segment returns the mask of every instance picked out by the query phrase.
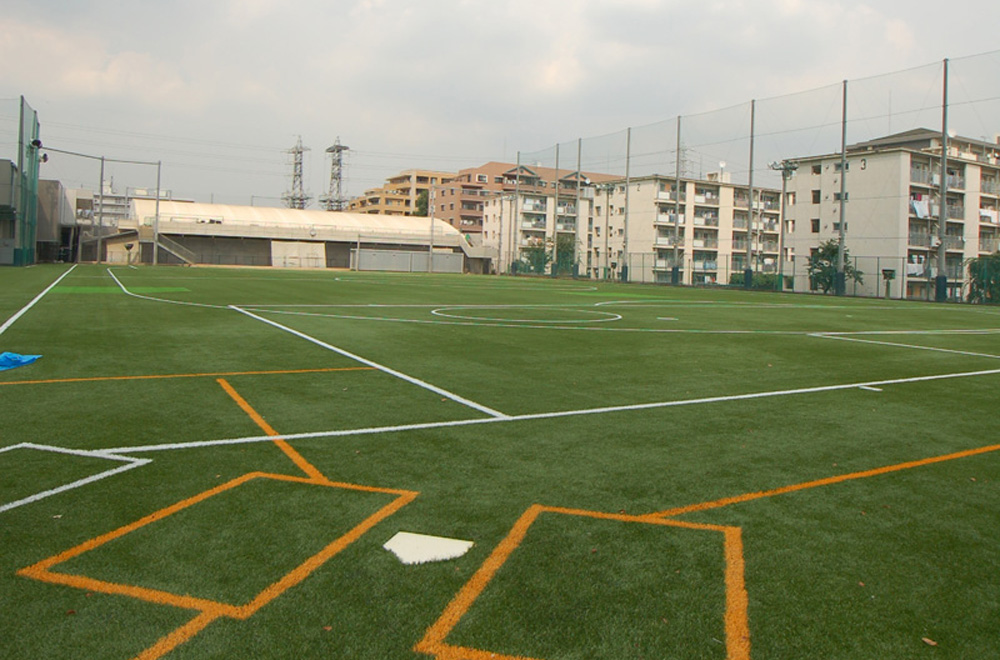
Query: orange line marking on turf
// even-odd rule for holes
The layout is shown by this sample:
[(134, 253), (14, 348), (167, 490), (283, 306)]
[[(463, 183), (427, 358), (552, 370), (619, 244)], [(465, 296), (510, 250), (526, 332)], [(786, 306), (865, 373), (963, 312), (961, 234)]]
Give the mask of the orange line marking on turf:
[(179, 374), (119, 376), (73, 378), (0, 382), (0, 386), (15, 385), (31, 385), (88, 382), (168, 379), (239, 376), (254, 375), (277, 375), (361, 371), (375, 371), (373, 367), (345, 367), (341, 368), (330, 368), (286, 370), (230, 372), (219, 372)]
[[(268, 436), (277, 436), (281, 435), (223, 378), (218, 378), (217, 381), (226, 392)], [(279, 439), (274, 442), (300, 469), (318, 483), (329, 483), (327, 477), (323, 474), (285, 441)]]
[[(314, 478), (256, 472), (252, 472), (148, 515), (135, 522), (89, 540), (61, 553), (18, 571), (18, 575), (54, 584), (59, 584), (89, 591), (117, 595), (123, 595), (153, 603), (200, 611), (198, 616), (159, 640), (155, 644), (136, 656), (135, 660), (156, 660), (190, 639), (219, 617), (247, 619), (262, 607), (302, 581), (327, 561), (360, 538), (377, 524), (415, 499), (419, 493), (413, 491), (337, 483), (325, 479), (320, 484)], [(396, 495), (394, 499), (263, 590), (245, 605), (234, 605), (186, 595), (179, 595), (164, 591), (51, 571), (54, 566), (207, 499), (257, 478), (291, 482), (314, 486), (341, 488), (366, 492)]]
[(202, 612), (190, 621), (159, 640), (156, 644), (137, 655), (133, 660), (157, 660), (199, 633), (221, 615), (216, 612), (208, 610)]
[(654, 516), (640, 516), (536, 505), (527, 508), (507, 535), (447, 606), (442, 614), (414, 647), (415, 651), (435, 656), (440, 660), (536, 660), (525, 656), (511, 656), (483, 650), (450, 645), (445, 640), (502, 566), (523, 541), (530, 527), (543, 512), (625, 522), (652, 524), (689, 529), (719, 532), (723, 533), (725, 553), (725, 611), (724, 622), (726, 634), (727, 660), (750, 660), (750, 644), (748, 620), (748, 597), (745, 587), (743, 549), (740, 529), (736, 527), (672, 520)]
[(727, 527), (724, 532), (726, 540), (725, 553), (726, 573), (725, 577), (726, 593), (725, 627), (726, 633), (727, 660), (750, 660), (750, 635), (748, 621), (748, 596), (745, 584), (745, 567), (742, 538), (742, 530), (738, 527)]
[(834, 476), (779, 488), (745, 494), (666, 510), (648, 515), (652, 517), (664, 518), (676, 516), (688, 513), (724, 507), (729, 505), (848, 481), (867, 478), (914, 468), (988, 453), (1000, 450), (1000, 444), (997, 444), (918, 460), (901, 463), (868, 470)]

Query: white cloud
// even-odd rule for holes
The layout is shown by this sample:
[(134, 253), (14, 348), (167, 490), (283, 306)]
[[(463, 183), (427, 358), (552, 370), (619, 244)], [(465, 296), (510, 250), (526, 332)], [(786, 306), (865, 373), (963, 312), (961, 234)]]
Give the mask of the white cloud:
[(175, 67), (147, 53), (128, 51), (109, 53), (96, 37), (52, 27), (21, 22), (7, 18), (0, 20), (0, 59), (6, 62), (20, 62), (21, 66), (6, 66), (0, 74), (0, 82), (6, 87), (19, 88), (27, 93), (52, 98), (102, 98), (108, 100), (125, 99), (147, 105), (169, 103), (176, 105), (176, 99), (183, 97), (186, 106), (199, 104), (198, 97), (185, 82)]

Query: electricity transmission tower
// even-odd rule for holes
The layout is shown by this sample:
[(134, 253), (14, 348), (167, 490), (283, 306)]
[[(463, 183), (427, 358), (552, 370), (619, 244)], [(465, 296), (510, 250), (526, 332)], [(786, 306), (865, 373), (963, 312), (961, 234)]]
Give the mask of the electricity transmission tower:
[(343, 152), (348, 151), (349, 147), (341, 145), (339, 135), (335, 141), (334, 145), (326, 149), (326, 153), (331, 155), (331, 172), (328, 193), (319, 199), (320, 203), (324, 205), (326, 211), (343, 211), (346, 205), (346, 200), (343, 196), (342, 191)]
[(304, 192), (303, 181), (303, 153), (309, 149), (302, 146), (301, 136), (299, 136), (296, 145), (285, 153), (292, 154), (293, 160), (293, 173), (291, 190), (282, 195), (282, 200), (288, 208), (297, 209), (305, 209), (311, 197)]

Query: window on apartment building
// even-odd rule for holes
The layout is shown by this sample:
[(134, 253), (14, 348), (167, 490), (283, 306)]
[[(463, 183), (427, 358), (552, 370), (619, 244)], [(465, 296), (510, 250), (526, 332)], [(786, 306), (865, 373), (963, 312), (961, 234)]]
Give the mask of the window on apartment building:
[(822, 165), (820, 164), (814, 164), (812, 167), (812, 174), (817, 175), (821, 174), (822, 170)]
[(595, 209), (595, 214), (599, 216), (601, 215), (602, 211), (602, 207), (600, 206), (596, 206)]
[(811, 226), (811, 233), (820, 233), (820, 218), (814, 218), (810, 220)]
[[(833, 231), (835, 232), (839, 232), (841, 223), (839, 222), (834, 222), (833, 225)], [(844, 230), (846, 233), (849, 229), (849, 222), (845, 222), (847, 223), (844, 223)]]
[(485, 174), (477, 174), (476, 177), (476, 181), (479, 183), (487, 183), (488, 181), (488, 176)]
[(449, 210), (454, 210), (454, 203), (450, 203), (449, 206)]
[[(834, 195), (834, 200), (836, 201), (840, 201), (841, 197), (841, 193), (839, 192), (835, 192)], [(849, 201), (849, 192), (845, 192), (844, 195), (844, 199), (845, 201)]]
[(504, 180), (503, 176), (495, 176), (494, 179), (494, 183), (497, 184), (503, 184)]
[[(837, 161), (834, 165), (835, 172), (836, 171), (840, 171), (841, 169), (841, 163)], [(846, 165), (846, 170), (849, 171), (850, 169), (850, 165), (849, 161)]]
[(786, 206), (794, 206), (796, 202), (796, 194), (794, 191), (786, 193)]
[(812, 198), (812, 204), (819, 204), (821, 201), (821, 190), (811, 190)]

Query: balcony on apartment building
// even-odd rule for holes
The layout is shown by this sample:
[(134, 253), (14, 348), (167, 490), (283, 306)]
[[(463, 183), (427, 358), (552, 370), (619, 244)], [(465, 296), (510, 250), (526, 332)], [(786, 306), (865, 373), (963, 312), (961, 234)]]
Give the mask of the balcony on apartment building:
[[(911, 232), (908, 237), (908, 243), (911, 247), (926, 248), (937, 248), (939, 241), (939, 237), (935, 234), (920, 232)], [(963, 236), (950, 234), (945, 237), (944, 241), (946, 250), (963, 250), (965, 246), (965, 240)]]
[(570, 216), (576, 216), (577, 212), (577, 208), (575, 204), (558, 204), (557, 207), (557, 215)]
[(657, 252), (653, 267), (654, 270), (670, 270), (676, 266), (682, 267), (684, 258), (682, 253), (678, 255), (678, 259), (675, 261), (672, 253)]
[(704, 204), (716, 206), (720, 205), (720, 198), (717, 190), (696, 190), (694, 200), (696, 204)]
[[(940, 214), (940, 204), (930, 201), (928, 197), (924, 196), (920, 198), (910, 197), (910, 215), (921, 219), (932, 218), (938, 218)], [(946, 210), (948, 219), (963, 220), (965, 217), (965, 206), (962, 204), (949, 203)]]
[(695, 234), (692, 238), (691, 246), (694, 248), (718, 249), (719, 242), (717, 236)]
[(777, 260), (772, 260), (768, 259), (759, 264), (759, 268), (760, 272), (765, 273), (777, 273), (779, 269), (778, 266)]
[(522, 205), (522, 211), (530, 213), (545, 213), (547, 208), (546, 200), (532, 199), (524, 199)]
[(662, 234), (658, 233), (655, 238), (654, 243), (655, 247), (683, 247), (685, 244), (685, 238), (682, 234), (675, 237), (673, 234)]
[(521, 230), (536, 231), (546, 231), (546, 223), (544, 219), (534, 218), (522, 218), (521, 225)]
[(686, 193), (682, 192), (678, 195), (675, 190), (661, 190), (657, 191), (656, 200), (661, 201), (682, 202), (686, 201)]
[(656, 215), (654, 220), (654, 224), (674, 225), (678, 218), (677, 214), (671, 213), (665, 213), (661, 212)]
[(719, 227), (719, 216), (717, 212), (702, 210), (696, 208), (693, 220), (695, 226), (712, 227)]
[[(940, 186), (941, 179), (939, 173), (933, 172), (929, 169), (924, 167), (910, 167), (910, 182), (918, 185), (936, 188)], [(949, 172), (947, 179), (948, 188), (953, 189), (965, 189), (966, 181), (964, 175), (957, 172)]]
[(576, 232), (577, 226), (575, 220), (561, 220), (556, 223), (556, 230), (560, 232)]
[(1000, 180), (983, 177), (981, 181), (980, 189), (982, 193), (993, 195), (1000, 195)]
[(1000, 238), (994, 237), (980, 237), (979, 242), (979, 253), (993, 253), (1000, 250)]
[(979, 211), (980, 223), (987, 224), (996, 225), (1000, 224), (1000, 213), (997, 208), (987, 207), (981, 207)]

